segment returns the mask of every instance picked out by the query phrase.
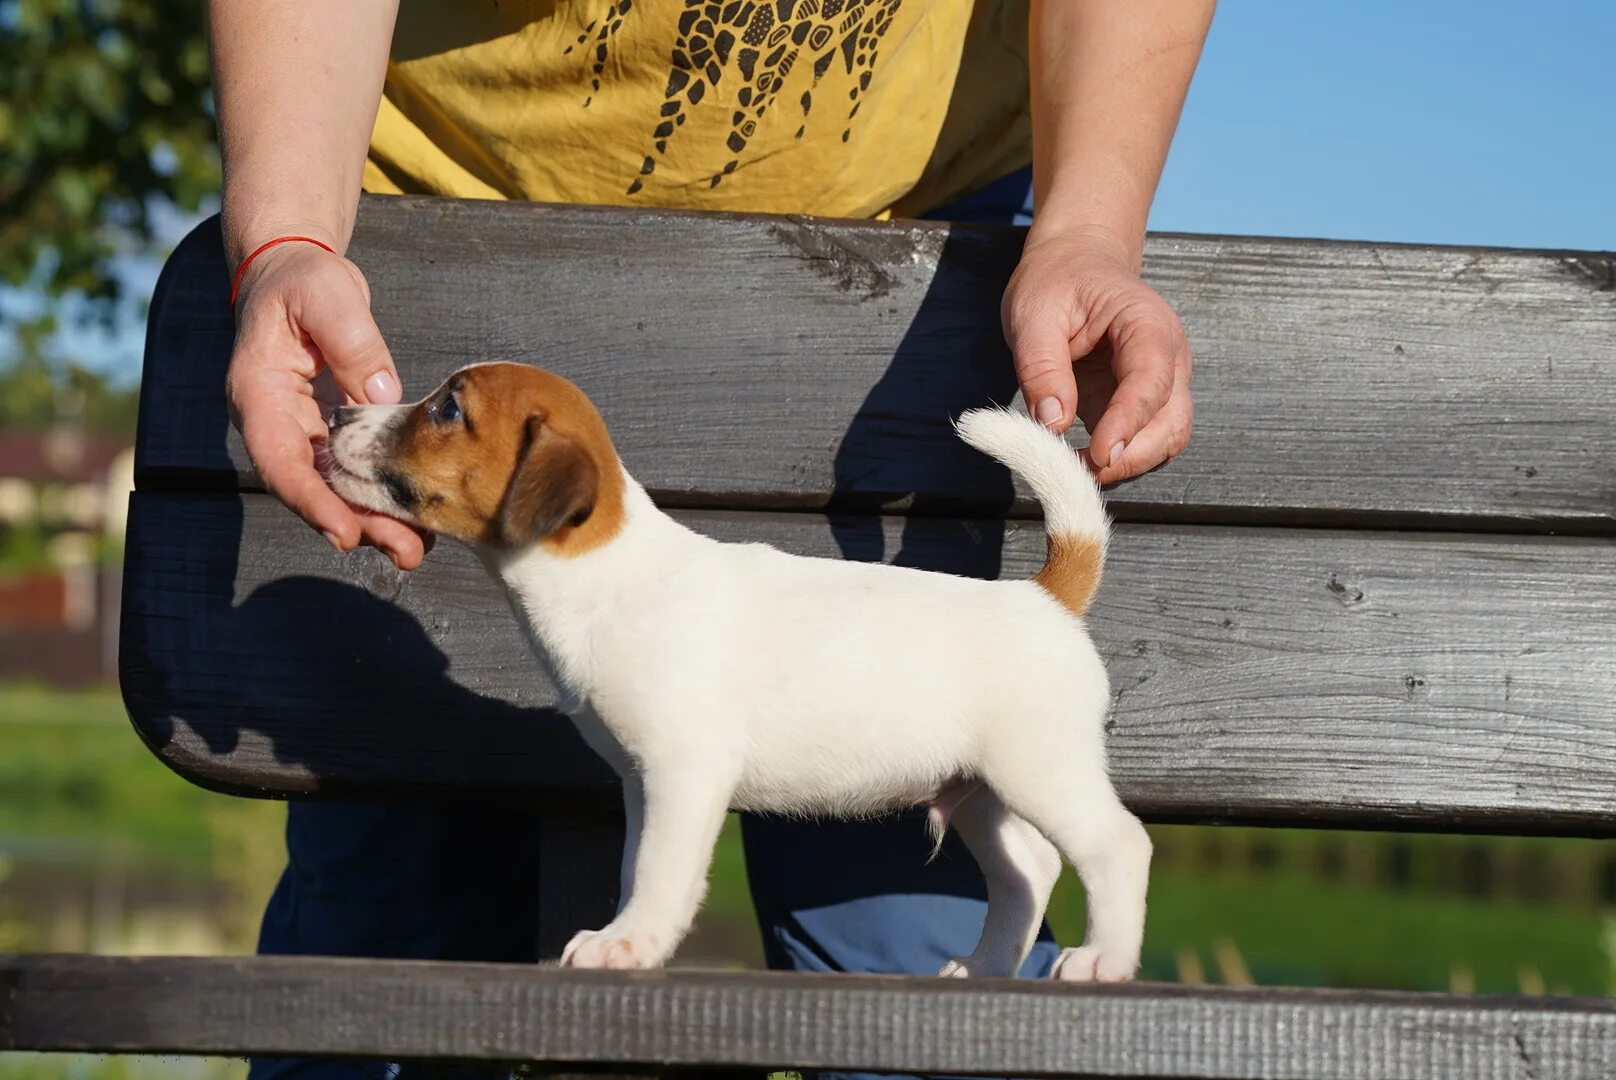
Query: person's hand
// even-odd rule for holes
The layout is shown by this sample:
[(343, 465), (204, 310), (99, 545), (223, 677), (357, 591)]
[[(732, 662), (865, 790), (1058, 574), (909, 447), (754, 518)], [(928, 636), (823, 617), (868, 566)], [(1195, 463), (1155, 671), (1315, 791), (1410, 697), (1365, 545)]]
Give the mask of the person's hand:
[(1190, 349), (1181, 323), (1169, 304), (1141, 279), (1123, 246), (1090, 234), (1041, 236), (1034, 226), (1005, 294), (1001, 310), (1004, 329), (1029, 413), (1052, 430), (1063, 434), (1079, 415), (1091, 436), (1090, 449), (1082, 453), (1101, 484), (1110, 483), (1150, 471), (1184, 450), (1191, 432)]
[(242, 433), (249, 454), (270, 492), (317, 530), (338, 552), (351, 550), (363, 541), (381, 549), (404, 571), (418, 567), (429, 540), (404, 522), (349, 506), (330, 489), (315, 467), (314, 441), (328, 435), (313, 381), (325, 369), (350, 403), (393, 404), (401, 399), (398, 375), (369, 308), (369, 286), (354, 263), (308, 243), (288, 243), (269, 249), (253, 261), (241, 283), (236, 312), (238, 329), (226, 384), (232, 419)]

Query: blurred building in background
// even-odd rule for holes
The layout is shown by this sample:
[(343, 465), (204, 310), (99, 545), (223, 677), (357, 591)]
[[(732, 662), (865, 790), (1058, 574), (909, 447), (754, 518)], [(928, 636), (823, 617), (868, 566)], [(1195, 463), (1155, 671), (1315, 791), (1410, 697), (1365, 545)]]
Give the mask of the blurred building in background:
[(59, 686), (82, 686), (116, 677), (116, 643), (120, 589), (120, 560), (133, 474), (133, 450), (125, 440), (65, 425), (42, 430), (0, 430), (0, 679), (27, 677)]

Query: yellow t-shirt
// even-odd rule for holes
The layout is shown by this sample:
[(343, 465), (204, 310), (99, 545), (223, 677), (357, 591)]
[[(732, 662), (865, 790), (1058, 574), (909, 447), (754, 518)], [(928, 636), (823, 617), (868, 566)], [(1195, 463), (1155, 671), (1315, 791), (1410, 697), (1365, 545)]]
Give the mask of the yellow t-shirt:
[(513, 0), (403, 0), (364, 181), (372, 192), (866, 217), (920, 213), (979, 188), (1030, 161), (1025, 0)]

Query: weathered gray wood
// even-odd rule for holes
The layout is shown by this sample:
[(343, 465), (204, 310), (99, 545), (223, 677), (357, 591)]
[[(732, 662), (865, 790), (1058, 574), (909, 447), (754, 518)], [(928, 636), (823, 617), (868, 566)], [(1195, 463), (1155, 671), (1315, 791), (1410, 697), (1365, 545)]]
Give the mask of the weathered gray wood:
[[(1616, 834), (1616, 544), (1600, 540), (1136, 524), (1118, 530), (1094, 622), (1117, 700), (1111, 736), (1115, 776), (1129, 803), (1153, 818)], [(355, 794), (472, 787), (571, 797), (604, 785), (608, 773), (578, 744), (494, 587), (466, 551), (444, 543), (415, 575), (402, 575), (372, 551), (339, 557), (267, 496), (137, 494), (133, 503), (124, 601), (123, 688), (136, 724), (163, 759), (194, 781), (241, 792)], [(1044, 558), (1041, 525), (936, 519), (845, 519), (704, 511), (681, 514), (694, 528), (730, 540), (766, 540), (798, 553), (874, 558), (985, 576), (1029, 576)]]
[[(998, 298), (1022, 240), (1019, 230), (912, 223), (855, 223), (379, 197), (364, 201), (351, 254), (370, 277), (376, 315), (413, 395), (465, 362), (502, 357), (535, 361), (575, 378), (602, 406), (631, 470), (671, 506), (920, 508), (985, 518), (1030, 512), (1004, 478), (949, 435), (949, 416), (1016, 391), (998, 326)], [(1412, 247), (1287, 240), (1160, 236), (1149, 245), (1145, 274), (1182, 313), (1196, 351), (1197, 432), (1190, 451), (1168, 468), (1113, 492), (1112, 510), (1122, 519), (1218, 522), (1430, 524), (1514, 531), (1616, 533), (1616, 260), (1607, 254)], [(138, 463), (142, 486), (255, 483), (222, 404), (222, 376), (233, 334), (216, 225), (208, 223), (182, 245), (165, 272), (153, 305)]]
[(696, 972), (606, 973), (519, 966), (286, 958), (145, 959), (86, 957), (0, 958), (0, 1048), (210, 1054), (303, 1052), (384, 1059), (425, 1058), (624, 1064), (792, 1066), (1030, 1076), (1156, 1076), (1306, 1080), (1387, 1080), (1441, 1076), (1480, 1080), (1606, 1080), (1616, 1059), (1616, 1001), (1603, 999), (1505, 998), (1383, 992), (1068, 985), (1045, 982)]

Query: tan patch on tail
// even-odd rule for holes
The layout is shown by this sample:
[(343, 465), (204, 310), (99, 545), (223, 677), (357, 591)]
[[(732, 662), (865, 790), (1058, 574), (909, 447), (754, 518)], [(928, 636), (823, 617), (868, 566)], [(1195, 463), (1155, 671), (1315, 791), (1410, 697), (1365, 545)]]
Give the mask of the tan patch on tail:
[(1103, 548), (1099, 540), (1085, 536), (1064, 536), (1051, 534), (1048, 538), (1048, 553), (1045, 565), (1034, 580), (1072, 613), (1079, 616), (1087, 613), (1100, 583), (1104, 556)]

